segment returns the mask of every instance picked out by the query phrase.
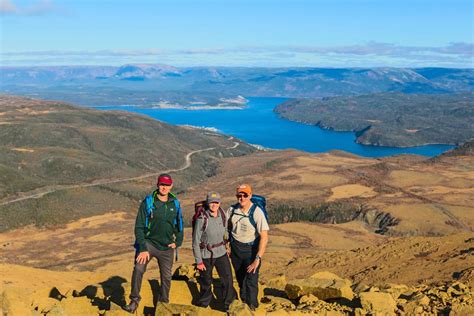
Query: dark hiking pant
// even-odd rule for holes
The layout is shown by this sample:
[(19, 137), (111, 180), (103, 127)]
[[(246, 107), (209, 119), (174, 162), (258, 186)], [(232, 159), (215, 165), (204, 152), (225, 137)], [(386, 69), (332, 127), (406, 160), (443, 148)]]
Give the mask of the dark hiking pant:
[(159, 266), (161, 281), (160, 288), (160, 292), (158, 296), (158, 301), (168, 303), (169, 301), (169, 294), (171, 283), (174, 249), (164, 250), (160, 250), (156, 248), (150, 243), (146, 242), (147, 248), (150, 254), (150, 260), (144, 264), (140, 264), (135, 261), (135, 264), (132, 276), (132, 287), (130, 297), (130, 299), (139, 302), (141, 298), (139, 293), (140, 293), (142, 283), (143, 275), (146, 270), (148, 264), (152, 258), (156, 258)]
[(247, 268), (255, 259), (258, 249), (258, 241), (253, 245), (246, 244), (233, 240), (231, 243), (231, 258), (234, 269), (240, 290), (240, 299), (250, 306), (258, 307), (258, 279), (261, 262), (255, 273), (247, 273)]
[(233, 287), (233, 281), (231, 268), (228, 256), (226, 254), (218, 258), (209, 259), (202, 259), (206, 269), (205, 271), (200, 271), (200, 279), (199, 279), (201, 287), (200, 293), (200, 297), (197, 304), (201, 306), (207, 307), (210, 303), (213, 297), (211, 288), (212, 280), (212, 273), (213, 267), (216, 267), (219, 276), (222, 284), (222, 298), (224, 305), (224, 310), (227, 310), (232, 302), (235, 298), (235, 291)]

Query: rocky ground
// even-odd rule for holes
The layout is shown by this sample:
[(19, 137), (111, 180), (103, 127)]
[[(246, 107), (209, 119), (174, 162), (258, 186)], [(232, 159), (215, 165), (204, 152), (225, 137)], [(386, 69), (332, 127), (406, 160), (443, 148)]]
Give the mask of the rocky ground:
[[(460, 276), (466, 282), (456, 281), (444, 282), (434, 285), (419, 284), (415, 286), (389, 283), (379, 286), (359, 286), (330, 272), (324, 271), (317, 272), (306, 278), (288, 278), (284, 275), (273, 278), (260, 285), (260, 307), (254, 312), (250, 311), (246, 305), (237, 300), (231, 306), (229, 315), (299, 315), (306, 314), (331, 315), (472, 315), (474, 311), (474, 269), (471, 268)], [(5, 315), (128, 315), (121, 308), (125, 302), (124, 298), (130, 291), (130, 285), (124, 278), (113, 276), (102, 282), (81, 286), (73, 280), (66, 285), (33, 291), (9, 285), (3, 286), (1, 309)], [(198, 293), (199, 286), (196, 278), (197, 274), (193, 266), (183, 265), (176, 269), (172, 283), (170, 304), (156, 303), (156, 297), (151, 293), (156, 293), (158, 282), (152, 278), (143, 288), (141, 305), (137, 313), (146, 315), (224, 315), (219, 296), (220, 283), (218, 279), (213, 280), (216, 299), (208, 309), (200, 308), (193, 305)], [(23, 269), (23, 273), (41, 275), (46, 272), (36, 269), (3, 265), (1, 269), (8, 273), (11, 269)], [(50, 283), (61, 273), (57, 272), (47, 275)], [(59, 276), (73, 279), (77, 282), (82, 276)]]
[[(272, 238), (263, 262), (259, 297), (261, 304), (255, 315), (273, 314), (278, 315), (294, 314), (353, 315), (379, 314), (390, 315), (438, 314), (445, 315), (468, 315), (473, 312), (474, 268), (474, 234), (469, 233), (435, 237), (388, 238), (370, 233), (354, 223), (336, 225), (324, 224), (292, 223), (272, 226)], [(83, 227), (91, 227), (107, 221), (100, 217), (89, 220), (87, 226), (84, 221), (72, 224), (62, 230), (42, 231), (44, 241), (64, 246), (48, 253), (38, 257), (37, 261), (27, 262), (48, 265), (48, 269), (29, 267), (7, 263), (0, 264), (2, 279), (0, 289), (3, 311), (11, 315), (26, 315), (33, 312), (39, 315), (126, 315), (121, 309), (129, 295), (133, 250), (99, 255), (103, 248), (99, 248), (98, 252), (79, 257), (78, 253), (69, 253), (75, 260), (67, 260), (69, 249), (77, 246), (79, 251), (95, 236), (96, 242), (102, 241), (112, 248), (114, 243), (105, 243), (106, 235), (97, 234), (97, 230), (91, 229), (91, 235), (83, 233), (82, 241), (71, 244), (64, 243), (68, 236), (74, 235)], [(171, 305), (156, 305), (155, 293), (158, 286), (159, 272), (155, 264), (150, 264), (142, 290), (143, 299), (138, 313), (145, 315), (161, 315), (183, 313), (187, 315), (222, 315), (218, 294), (210, 308), (203, 311), (191, 305), (198, 294), (197, 274), (192, 265), (192, 255), (188, 239), (181, 250), (179, 262), (175, 263), (175, 274), (171, 290)], [(236, 302), (233, 307), (233, 315), (251, 315), (247, 308)], [(215, 290), (219, 294), (219, 281), (215, 279)], [(59, 264), (66, 259), (67, 265)], [(10, 247), (4, 243), (2, 248)], [(110, 234), (111, 239), (118, 238)]]

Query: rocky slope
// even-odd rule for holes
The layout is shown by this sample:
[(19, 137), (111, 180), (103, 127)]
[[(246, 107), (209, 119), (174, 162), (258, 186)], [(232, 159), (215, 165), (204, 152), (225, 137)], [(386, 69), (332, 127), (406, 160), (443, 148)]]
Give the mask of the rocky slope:
[[(295, 315), (310, 314), (333, 315), (424, 315), (428, 314), (449, 315), (468, 315), (474, 312), (474, 259), (473, 254), (474, 234), (443, 237), (421, 237), (410, 239), (402, 238), (385, 242), (377, 246), (336, 252), (320, 253), (316, 257), (307, 256), (290, 261), (287, 265), (273, 265), (273, 277), (263, 271), (266, 280), (261, 284), (259, 298), (261, 303), (255, 314), (237, 300), (232, 304), (230, 315)], [(127, 315), (121, 309), (130, 290), (128, 275), (123, 274), (131, 264), (115, 264), (105, 265), (93, 272), (58, 272), (5, 264), (0, 265), (5, 277), (0, 287), (2, 298), (1, 309), (9, 315), (73, 315), (80, 313), (90, 315)], [(157, 286), (157, 271), (153, 269), (147, 273), (148, 282), (144, 283), (139, 315), (172, 315), (180, 313), (187, 315), (224, 315), (219, 300), (219, 281), (214, 282), (217, 298), (207, 310), (191, 306), (198, 293), (197, 273), (192, 265), (177, 266), (171, 288), (170, 304), (157, 304), (154, 294)], [(372, 257), (378, 257), (377, 266), (365, 261), (367, 269), (359, 270), (364, 261)], [(343, 272), (339, 275), (327, 271), (341, 268), (348, 268), (351, 272)], [(447, 267), (452, 268), (453, 274), (445, 273), (441, 277), (437, 274)], [(420, 272), (433, 273), (433, 279), (420, 276)], [(426, 244), (438, 249), (434, 251), (427, 249)], [(270, 258), (263, 264), (272, 265)], [(320, 262), (326, 262), (327, 266), (323, 267)], [(401, 268), (398, 274), (392, 273)]]

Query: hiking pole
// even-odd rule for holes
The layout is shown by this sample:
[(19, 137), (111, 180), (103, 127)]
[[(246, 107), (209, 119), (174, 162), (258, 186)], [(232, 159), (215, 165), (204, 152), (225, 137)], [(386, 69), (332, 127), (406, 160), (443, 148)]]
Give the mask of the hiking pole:
[(178, 247), (176, 245), (176, 238), (177, 240), (176, 236), (173, 237), (173, 241), (175, 244), (175, 260), (177, 263), (178, 259)]

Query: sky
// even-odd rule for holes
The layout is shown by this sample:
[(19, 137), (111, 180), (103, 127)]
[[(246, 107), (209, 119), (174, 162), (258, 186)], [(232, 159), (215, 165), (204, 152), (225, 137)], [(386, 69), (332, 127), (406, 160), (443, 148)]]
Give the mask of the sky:
[(457, 0), (209, 0), (126, 0), (0, 0), (0, 66), (97, 65), (121, 65), (131, 63), (154, 63), (178, 66), (309, 67), (448, 67), (473, 68), (474, 43), (473, 1)]

